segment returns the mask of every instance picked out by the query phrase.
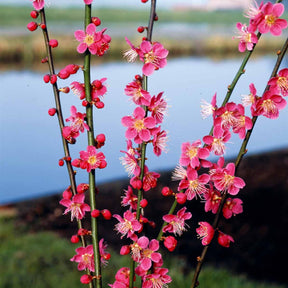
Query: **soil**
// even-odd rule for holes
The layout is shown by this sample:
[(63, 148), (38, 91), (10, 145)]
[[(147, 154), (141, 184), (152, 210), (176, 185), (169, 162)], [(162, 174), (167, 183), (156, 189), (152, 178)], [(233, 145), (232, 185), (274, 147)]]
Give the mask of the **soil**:
[[(242, 161), (237, 174), (245, 180), (247, 186), (236, 196), (243, 200), (244, 212), (230, 219), (221, 220), (219, 229), (225, 233), (232, 235), (235, 241), (230, 248), (223, 248), (214, 241), (209, 248), (205, 262), (218, 266), (226, 266), (236, 272), (244, 272), (250, 277), (260, 280), (269, 280), (281, 283), (287, 283), (285, 262), (288, 257), (288, 235), (287, 230), (288, 222), (288, 149), (246, 157)], [(50, 230), (68, 238), (77, 231), (76, 223), (71, 221), (68, 215), (62, 216), (64, 209), (59, 203), (62, 191), (53, 196), (17, 203), (9, 207), (16, 210), (17, 225), (25, 226), (32, 232), (43, 230)], [(213, 213), (204, 213), (204, 204), (194, 200), (187, 203), (187, 207), (192, 213), (192, 218), (188, 222), (190, 229), (179, 238), (176, 253), (187, 260), (187, 271), (196, 265), (196, 257), (200, 255), (202, 249), (201, 242), (197, 239), (195, 230), (199, 221), (212, 221)], [(169, 185), (175, 192), (177, 188), (177, 182), (171, 182), (171, 171), (163, 171), (159, 180), (157, 188), (147, 194), (149, 204), (145, 211), (145, 216), (156, 222), (156, 227), (160, 227), (161, 223), (159, 216), (168, 212), (173, 199), (164, 198), (160, 192), (163, 187)], [(99, 193), (97, 197), (97, 207), (101, 209), (106, 208), (111, 210), (112, 214), (121, 214), (124, 210), (119, 205), (122, 191), (127, 188), (128, 180), (121, 180), (99, 186)], [(112, 232), (117, 221), (113, 218), (109, 221), (100, 219), (99, 230), (109, 245), (117, 249), (124, 244), (116, 233)], [(149, 233), (156, 235), (157, 229), (148, 228)], [(89, 227), (88, 218), (83, 222), (83, 227)]]

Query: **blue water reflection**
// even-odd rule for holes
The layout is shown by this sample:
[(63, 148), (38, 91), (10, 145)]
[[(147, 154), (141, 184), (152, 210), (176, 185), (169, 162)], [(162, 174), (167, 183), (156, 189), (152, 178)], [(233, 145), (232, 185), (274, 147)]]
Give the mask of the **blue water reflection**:
[[(2, 91), (0, 101), (0, 129), (1, 133), (0, 152), (1, 159), (0, 170), (0, 182), (1, 190), (0, 203), (5, 203), (16, 200), (38, 196), (62, 190), (69, 185), (65, 167), (58, 167), (58, 159), (63, 156), (58, 125), (56, 117), (50, 117), (47, 112), (50, 107), (54, 107), (54, 100), (50, 85), (42, 82), (42, 73), (30, 71), (11, 71), (0, 73), (0, 80)], [(227, 88), (240, 64), (239, 59), (215, 61), (205, 58), (180, 58), (169, 61), (167, 67), (154, 73), (149, 79), (149, 89), (152, 95), (164, 91), (169, 105), (169, 114), (162, 127), (169, 131), (169, 151), (158, 158), (149, 152), (148, 161), (150, 170), (158, 170), (172, 168), (177, 164), (180, 153), (180, 146), (182, 142), (200, 139), (210, 131), (211, 119), (202, 120), (200, 113), (200, 104), (201, 98), (209, 101), (214, 93), (218, 94), (218, 103), (221, 103)], [(98, 183), (127, 176), (119, 160), (121, 156), (120, 150), (124, 150), (126, 146), (124, 135), (126, 129), (120, 125), (121, 117), (131, 114), (134, 108), (123, 91), (126, 84), (132, 81), (134, 75), (139, 73), (141, 68), (139, 64), (129, 64), (120, 62), (103, 64), (92, 68), (92, 79), (99, 79), (107, 76), (108, 92), (104, 99), (105, 109), (95, 111), (95, 123), (96, 133), (105, 133), (107, 141), (103, 151), (107, 158), (108, 165), (106, 169), (97, 172), (97, 179)], [(288, 107), (280, 113), (279, 119), (271, 120), (262, 118), (258, 119), (252, 138), (248, 146), (249, 153), (287, 147), (288, 143), (287, 129), (288, 117)], [(271, 56), (256, 59), (251, 61), (246, 68), (246, 72), (242, 77), (232, 99), (236, 102), (240, 101), (241, 95), (249, 93), (248, 85), (253, 82), (261, 95), (275, 61)], [(77, 106), (80, 110), (84, 111), (74, 93), (61, 95), (65, 117), (69, 116), (71, 104)], [(76, 145), (71, 146), (72, 157), (78, 157), (79, 150), (84, 150), (87, 144), (85, 136), (81, 135)], [(233, 136), (227, 149), (227, 156), (235, 156), (239, 148), (239, 139)], [(80, 73), (70, 78), (68, 83), (63, 81), (63, 86), (69, 85), (73, 81), (83, 81)], [(87, 182), (87, 176), (85, 172), (79, 171), (77, 182)]]

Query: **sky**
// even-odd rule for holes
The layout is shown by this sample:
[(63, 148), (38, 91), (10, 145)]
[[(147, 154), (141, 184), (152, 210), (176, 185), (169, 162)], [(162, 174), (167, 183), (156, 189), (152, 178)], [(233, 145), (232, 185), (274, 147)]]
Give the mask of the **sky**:
[[(104, 0), (106, 1), (95, 0), (93, 4), (93, 5), (98, 6), (126, 6), (124, 7), (131, 6), (141, 6), (141, 1), (139, 0)], [(197, 5), (206, 3), (209, 0), (158, 0), (157, 2), (157, 6), (163, 8), (167, 8), (167, 9), (171, 8), (177, 4), (178, 5), (187, 4), (191, 5), (192, 4)], [(61, 5), (65, 6), (74, 4), (77, 5), (82, 4), (83, 1), (79, 0), (46, 0), (47, 3), (54, 6), (57, 5)], [(17, 5), (30, 2), (30, 0), (0, 0), (0, 4), (6, 4), (13, 5), (13, 4)]]

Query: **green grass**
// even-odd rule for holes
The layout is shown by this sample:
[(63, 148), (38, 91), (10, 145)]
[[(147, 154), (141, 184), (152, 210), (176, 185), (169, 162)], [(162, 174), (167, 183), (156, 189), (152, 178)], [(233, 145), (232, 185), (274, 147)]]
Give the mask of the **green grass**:
[[(14, 219), (8, 218), (0, 218), (0, 267), (1, 275), (0, 288), (14, 288), (18, 287), (41, 288), (53, 288), (57, 287), (66, 288), (83, 287), (79, 280), (82, 273), (77, 271), (76, 264), (68, 261), (74, 254), (74, 249), (79, 245), (72, 244), (67, 240), (60, 237), (51, 232), (27, 233), (25, 227), (15, 227)], [(284, 288), (284, 286), (253, 282), (248, 279), (243, 275), (234, 275), (224, 269), (215, 269), (211, 267), (204, 267), (199, 279), (201, 287), (218, 288)], [(169, 286), (170, 288), (183, 287), (190, 287), (192, 276), (192, 272), (188, 275), (182, 275), (187, 265), (184, 261), (176, 257), (165, 257), (165, 266), (169, 268), (173, 281)], [(104, 281), (103, 287), (107, 287), (107, 283), (114, 282), (115, 271), (123, 266), (129, 266), (128, 261), (128, 257), (120, 256), (115, 252), (112, 251), (112, 257), (108, 266), (102, 270)]]

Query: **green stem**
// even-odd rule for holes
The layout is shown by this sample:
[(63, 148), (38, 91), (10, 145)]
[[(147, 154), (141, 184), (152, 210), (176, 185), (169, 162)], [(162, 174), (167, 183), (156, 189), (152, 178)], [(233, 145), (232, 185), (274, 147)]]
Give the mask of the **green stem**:
[[(91, 64), (91, 53), (87, 50), (84, 56), (84, 70), (83, 68), (84, 77), (85, 93), (87, 102), (90, 103), (86, 107), (86, 111), (87, 123), (89, 127), (89, 131), (87, 133), (89, 146), (95, 146), (95, 142), (93, 122), (93, 110), (91, 88), (91, 74), (90, 70)], [(101, 258), (99, 249), (98, 228), (97, 218), (91, 216), (91, 230), (92, 242), (94, 253), (94, 258), (96, 282), (96, 288), (102, 288), (101, 263)], [(96, 210), (96, 194), (95, 196), (96, 186), (95, 169), (92, 169), (89, 173), (89, 187), (90, 203), (91, 211)], [(91, 22), (91, 5), (85, 5), (85, 29)]]
[[(52, 85), (53, 89), (54, 97), (57, 113), (58, 122), (65, 156), (70, 158), (70, 152), (69, 148), (68, 143), (62, 134), (62, 130), (65, 125), (64, 123), (63, 116), (62, 108), (60, 99), (60, 95), (57, 82)], [(47, 28), (46, 16), (44, 8), (40, 11), (41, 23), (45, 24), (45, 29), (42, 29), (43, 33), (46, 50), (48, 60), (48, 64), (50, 75), (55, 75), (54, 61), (51, 47), (49, 44), (49, 36)], [(73, 195), (76, 195), (77, 192), (75, 174), (73, 168), (71, 164), (71, 161), (65, 160), (68, 173), (70, 181), (70, 185)], [(83, 248), (87, 246), (84, 236), (80, 236)], [(78, 229), (82, 228), (82, 220), (77, 220)], [(94, 283), (89, 283), (89, 287), (92, 288), (94, 287)], [(90, 275), (90, 272), (87, 268), (86, 272)]]
[[(247, 131), (246, 135), (243, 141), (235, 162), (235, 176), (243, 157), (247, 151), (246, 149), (253, 130), (255, 126), (258, 116), (254, 116), (252, 119), (253, 124), (251, 129)], [(197, 258), (198, 263), (193, 277), (191, 288), (194, 288), (198, 286), (198, 278), (208, 249), (209, 245), (205, 246), (204, 246), (200, 257)], [(276, 76), (281, 63), (283, 60), (285, 54), (286, 54), (288, 47), (288, 40), (287, 38), (282, 48), (278, 54), (278, 57), (273, 69), (272, 73), (269, 79)], [(214, 230), (218, 228), (218, 225), (221, 217), (221, 213), (227, 197), (227, 192), (224, 192), (218, 209), (214, 219), (213, 226)], [(269, 86), (267, 85), (262, 95), (269, 89)]]
[[(151, 42), (152, 38), (153, 27), (155, 19), (156, 13), (156, 0), (151, 0), (150, 12), (150, 16), (149, 21), (147, 32), (147, 41)], [(139, 146), (139, 148), (141, 152), (140, 167), (141, 170), (139, 178), (143, 183), (144, 174), (144, 171), (146, 155), (146, 150), (147, 144), (148, 143), (144, 142)], [(133, 288), (134, 279), (135, 275), (135, 262), (131, 257), (130, 264), (130, 273), (129, 284), (129, 288)], [(140, 203), (143, 198), (143, 191), (144, 190), (140, 189), (138, 191), (138, 195), (136, 217), (138, 221), (140, 219), (141, 209)], [(144, 75), (142, 75), (142, 89), (146, 91), (148, 91), (148, 77)], [(148, 111), (147, 106), (143, 107), (145, 111), (145, 118), (147, 115)]]

